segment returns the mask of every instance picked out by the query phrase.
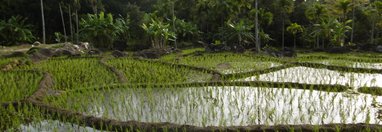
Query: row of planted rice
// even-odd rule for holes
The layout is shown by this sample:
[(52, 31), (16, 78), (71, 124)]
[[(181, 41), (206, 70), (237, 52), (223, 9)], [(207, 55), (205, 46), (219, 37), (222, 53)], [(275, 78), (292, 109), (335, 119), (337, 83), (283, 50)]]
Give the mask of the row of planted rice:
[[(44, 103), (57, 107), (107, 119), (115, 119), (119, 121), (162, 122), (167, 122), (184, 125), (207, 126), (230, 126), (304, 124), (318, 125), (325, 124), (353, 124), (357, 123), (376, 124), (382, 124), (380, 117), (382, 100), (380, 96), (356, 92), (360, 87), (382, 87), (382, 75), (375, 73), (362, 73), (344, 72), (322, 69), (303, 67), (292, 67), (286, 69), (245, 78), (237, 78), (231, 81), (244, 81), (291, 82), (303, 84), (324, 84), (348, 86), (350, 90), (346, 92), (337, 92), (297, 89), (288, 85), (282, 88), (264, 87), (214, 86), (206, 86), (196, 87), (190, 84), (179, 87), (172, 86), (161, 88), (148, 85), (141, 87), (130, 85), (116, 87), (112, 86), (105, 86), (98, 90), (69, 91), (59, 96), (51, 96), (44, 99)], [(73, 59), (69, 60), (51, 60), (27, 67), (25, 69), (39, 68), (50, 72), (55, 76), (67, 76), (55, 78), (55, 82), (62, 82), (62, 84), (56, 84), (55, 88), (61, 90), (75, 89), (79, 87), (85, 88), (116, 83), (115, 75), (99, 63), (97, 59)], [(135, 60), (130, 58), (120, 58), (107, 61), (110, 65), (123, 72), (129, 84), (151, 84), (197, 82), (207, 81), (211, 79), (210, 74), (181, 67), (165, 65), (155, 62)], [(219, 70), (219, 64), (228, 63), (232, 66), (219, 71), (223, 72), (228, 69), (235, 72), (241, 72), (253, 70), (263, 70), (272, 67), (277, 61), (271, 58), (266, 59), (262, 58), (254, 59), (245, 55), (226, 55), (222, 54), (218, 55), (191, 56), (180, 59), (176, 63)], [(80, 126), (63, 121), (47, 120), (37, 120), (29, 124), (18, 125), (17, 129), (34, 131), (45, 130), (58, 130), (76, 127), (75, 131), (98, 131), (92, 128)], [(66, 66), (67, 68), (55, 69), (50, 66), (58, 66), (56, 67)], [(258, 62), (272, 63), (272, 65), (264, 65)], [(79, 70), (89, 66), (92, 70)], [(78, 78), (68, 79), (80, 75), (84, 80)], [(65, 72), (74, 72), (66, 75)], [(108, 74), (111, 77), (103, 77)], [(276, 66), (281, 66), (279, 62)], [(86, 81), (90, 83), (80, 83)], [(372, 66), (371, 68), (378, 69)], [(102, 79), (95, 78), (102, 77)]]
[(207, 69), (216, 70), (224, 74), (230, 74), (234, 73), (247, 72), (257, 70), (262, 70), (267, 69), (272, 67), (276, 67), (282, 65), (277, 59), (268, 57), (260, 56), (252, 56), (248, 54), (221, 53), (205, 53), (207, 54), (193, 55), (182, 57), (174, 57), (176, 56), (169, 57), (165, 57), (160, 60), (177, 64), (183, 64), (191, 66), (207, 68)]

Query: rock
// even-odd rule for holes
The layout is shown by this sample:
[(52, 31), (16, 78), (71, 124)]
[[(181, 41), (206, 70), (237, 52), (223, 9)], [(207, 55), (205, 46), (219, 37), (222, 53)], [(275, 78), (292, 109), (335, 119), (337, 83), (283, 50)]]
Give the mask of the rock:
[(114, 40), (113, 47), (114, 50), (122, 51), (126, 50), (128, 47), (128, 45), (126, 41), (116, 40), (115, 42)]
[(121, 51), (116, 50), (112, 52), (112, 56), (116, 57), (117, 58), (123, 57), (127, 56), (127, 54)]
[(87, 54), (92, 55), (99, 55), (103, 53), (99, 50), (97, 49), (93, 49), (87, 52), (89, 53)]
[(90, 48), (90, 44), (87, 42), (81, 42), (79, 46), (83, 49), (86, 50), (88, 50)]
[(153, 59), (157, 59), (164, 55), (171, 53), (167, 50), (163, 49), (159, 49), (153, 48), (155, 49), (150, 49), (144, 50), (134, 53), (134, 56), (146, 58)]
[(311, 51), (316, 52), (323, 52), (326, 51), (322, 48), (315, 48)]
[(193, 56), (203, 56), (203, 52), (201, 51), (195, 51), (193, 54)]
[(74, 52), (69, 50), (63, 49), (60, 49), (56, 50), (56, 51), (54, 55), (54, 57), (65, 56), (75, 56), (78, 54)]
[(376, 47), (375, 51), (379, 53), (382, 53), (382, 45), (380, 45)]
[(213, 74), (212, 79), (211, 77), (211, 82), (216, 82), (221, 81), (221, 75), (217, 74)]
[(245, 50), (244, 46), (240, 45), (236, 45), (238, 46), (233, 46), (233, 47), (232, 51), (236, 53), (244, 53), (245, 51)]
[(31, 55), (34, 54), (39, 54), (47, 57), (51, 57), (55, 54), (54, 53), (51, 49), (43, 48), (33, 47), (27, 51), (27, 54)]
[(228, 69), (232, 68), (232, 65), (230, 63), (226, 62), (225, 63), (221, 63), (216, 66), (216, 68), (221, 69)]
[(285, 48), (284, 51), (282, 51), (275, 49), (270, 48), (266, 48), (265, 51), (265, 53), (269, 55), (269, 56), (278, 57), (296, 57), (297, 55), (295, 51), (293, 49), (289, 48)]
[(77, 56), (81, 56), (81, 54), (85, 53), (86, 44), (75, 45), (70, 43), (67, 43), (63, 45), (63, 47), (55, 49), (55, 53), (54, 55), (55, 57), (64, 56), (69, 56), (73, 57)]
[(340, 54), (352, 52), (350, 51), (352, 50), (346, 47), (334, 47), (329, 49), (328, 48), (327, 52), (330, 53)]
[(13, 53), (6, 55), (3, 56), (7, 58), (18, 57), (25, 57), (28, 55), (26, 53), (22, 52), (13, 52)]
[(38, 46), (42, 44), (38, 41), (36, 41), (32, 44), (35, 46)]
[(289, 48), (285, 48), (285, 49), (282, 53), (282, 57), (296, 57), (297, 55), (295, 51), (293, 49)]
[(356, 47), (357, 45), (357, 50), (362, 51), (366, 51), (367, 52), (371, 51), (375, 51), (376, 47), (375, 45), (371, 44), (357, 44)]
[(232, 48), (228, 46), (225, 46), (221, 49), (225, 51), (230, 51)]
[(43, 60), (48, 59), (48, 57), (43, 55), (38, 52), (34, 52), (30, 54), (29, 53), (29, 57), (33, 62), (37, 62)]

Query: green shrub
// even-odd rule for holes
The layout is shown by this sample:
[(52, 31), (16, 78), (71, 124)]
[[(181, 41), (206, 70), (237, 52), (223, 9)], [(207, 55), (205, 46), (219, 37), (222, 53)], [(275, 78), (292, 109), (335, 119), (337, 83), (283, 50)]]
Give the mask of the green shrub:
[(4, 46), (9, 46), (14, 45), (18, 43), (24, 43), (26, 42), (29, 43), (36, 39), (35, 38), (33, 35), (31, 30), (33, 26), (25, 23), (27, 19), (20, 16), (14, 16), (7, 20), (8, 21), (2, 20), (0, 22), (0, 44)]

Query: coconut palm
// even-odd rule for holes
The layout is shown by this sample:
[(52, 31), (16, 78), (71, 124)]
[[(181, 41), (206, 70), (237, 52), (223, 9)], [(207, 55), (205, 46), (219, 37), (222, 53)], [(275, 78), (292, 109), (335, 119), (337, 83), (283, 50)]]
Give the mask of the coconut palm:
[(282, 21), (282, 48), (284, 51), (285, 47), (285, 22), (287, 18), (287, 15), (293, 11), (293, 7), (294, 7), (293, 1), (289, 0), (278, 0), (277, 2), (277, 6), (279, 6), (281, 10), (279, 11), (281, 11)]
[(291, 25), (287, 27), (287, 31), (293, 34), (294, 40), (294, 49), (296, 49), (296, 37), (297, 33), (300, 33), (304, 31), (303, 27), (300, 25), (296, 23), (292, 23)]
[(342, 22), (345, 22), (347, 19), (347, 13), (349, 12), (352, 7), (352, 1), (348, 0), (338, 0), (335, 4), (335, 6), (340, 12)]
[(232, 21), (227, 22), (227, 26), (226, 27), (221, 29), (221, 33), (220, 33), (223, 38), (224, 39), (231, 43), (233, 43), (236, 41), (237, 41), (239, 45), (243, 45), (245, 41), (247, 41), (254, 42), (255, 40), (254, 34), (250, 31), (252, 30), (254, 26), (253, 24), (249, 24), (249, 22), (245, 22), (244, 20), (240, 20), (239, 22), (230, 22)]
[(381, 20), (382, 18), (382, 2), (378, 1), (376, 1), (368, 5), (365, 11), (365, 13), (368, 17), (368, 18), (371, 23), (370, 40), (371, 44), (375, 44), (375, 33), (377, 22)]
[(45, 45), (46, 41), (46, 35), (45, 26), (45, 22), (44, 7), (43, 0), (40, 0), (41, 10), (42, 22), (42, 26), (43, 30), (42, 28), (43, 32), (43, 42)]
[[(308, 6), (307, 10), (305, 12), (306, 17), (314, 24), (316, 24), (320, 23), (321, 20), (327, 18), (327, 13), (328, 11), (326, 7), (322, 4), (318, 2), (314, 2), (311, 6)], [(321, 29), (316, 26), (314, 26), (311, 34), (316, 40), (316, 47), (320, 47), (320, 41)]]

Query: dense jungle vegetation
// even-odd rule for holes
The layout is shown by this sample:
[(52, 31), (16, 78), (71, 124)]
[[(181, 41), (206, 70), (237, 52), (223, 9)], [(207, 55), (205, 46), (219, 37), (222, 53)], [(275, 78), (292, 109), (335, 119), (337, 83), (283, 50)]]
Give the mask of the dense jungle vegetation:
[(194, 47), (201, 46), (200, 42), (210, 44), (234, 46), (240, 45), (250, 48), (261, 49), (268, 46), (277, 47), (281, 49), (285, 47), (312, 49), (345, 46), (368, 45), (375, 45), (382, 42), (382, 1), (378, 0), (246, 0), (82, 0), (27, 0), (0, 0), (0, 43), (4, 46), (16, 45), (38, 41), (45, 43), (71, 42), (76, 43), (83, 41), (91, 42), (95, 47), (107, 49), (132, 50), (138, 50), (152, 47), (161, 48), (168, 46), (175, 47)]

